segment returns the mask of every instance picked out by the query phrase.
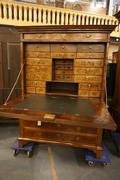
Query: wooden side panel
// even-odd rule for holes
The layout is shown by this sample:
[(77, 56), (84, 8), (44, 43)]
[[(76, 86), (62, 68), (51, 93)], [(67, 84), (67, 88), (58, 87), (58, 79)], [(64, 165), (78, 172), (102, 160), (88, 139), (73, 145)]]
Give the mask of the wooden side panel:
[[(20, 44), (18, 43), (7, 43), (8, 61), (8, 68), (10, 79), (10, 88), (12, 88), (14, 84), (15, 83), (20, 70)], [(16, 83), (16, 88), (20, 88), (20, 77), (17, 84)]]
[(2, 62), (2, 43), (0, 41), (0, 88), (3, 87), (3, 75)]
[[(0, 104), (4, 104), (9, 95), (10, 92), (17, 78), (19, 70), (20, 70), (20, 49), (19, 45), (20, 41), (19, 35), (15, 29), (16, 28), (10, 27), (4, 27), (0, 26)], [(9, 99), (10, 100), (20, 95), (21, 93), (21, 89), (20, 80), (16, 85)]]

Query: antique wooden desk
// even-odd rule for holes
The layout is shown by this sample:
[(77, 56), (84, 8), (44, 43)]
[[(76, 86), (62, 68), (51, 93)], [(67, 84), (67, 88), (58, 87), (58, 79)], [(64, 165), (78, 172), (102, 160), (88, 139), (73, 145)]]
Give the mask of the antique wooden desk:
[(22, 147), (26, 141), (30, 141), (50, 143), (90, 149), (95, 152), (97, 158), (101, 158), (102, 152), (102, 145), (101, 147), (103, 129), (109, 129), (114, 130), (116, 129), (116, 125), (110, 115), (104, 102), (105, 94), (105, 85), (106, 73), (107, 57), (109, 44), (110, 32), (116, 27), (112, 25), (98, 26), (86, 26), (82, 25), (80, 26), (49, 26), (27, 27), (17, 27), (17, 29), (21, 34), (21, 67), (23, 67), (21, 75), (22, 91), (22, 95), (19, 97), (1, 106), (0, 111), (1, 116), (11, 117), (19, 119), (20, 127), (19, 146)]

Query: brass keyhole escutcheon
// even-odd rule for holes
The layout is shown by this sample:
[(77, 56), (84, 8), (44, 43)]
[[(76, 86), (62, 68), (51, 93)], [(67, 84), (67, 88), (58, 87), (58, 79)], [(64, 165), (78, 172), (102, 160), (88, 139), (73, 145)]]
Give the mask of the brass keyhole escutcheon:
[(76, 137), (76, 140), (79, 141), (80, 139), (80, 137)]
[(40, 133), (38, 133), (39, 136), (43, 136), (42, 135), (41, 131)]
[(60, 134), (55, 134), (58, 136), (56, 137), (60, 137), (62, 135)]
[(58, 125), (56, 126), (60, 128), (61, 126), (61, 124), (56, 124)]
[(79, 132), (81, 129), (81, 127), (76, 127), (76, 128)]

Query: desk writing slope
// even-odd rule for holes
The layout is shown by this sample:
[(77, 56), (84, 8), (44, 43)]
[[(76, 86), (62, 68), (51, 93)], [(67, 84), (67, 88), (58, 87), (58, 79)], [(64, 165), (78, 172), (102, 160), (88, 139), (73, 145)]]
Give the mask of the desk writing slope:
[(88, 149), (92, 150), (96, 155), (97, 158), (101, 158), (102, 154), (102, 133), (103, 129), (109, 129), (114, 130), (116, 129), (116, 125), (106, 108), (104, 101), (105, 93), (105, 85), (108, 49), (110, 38), (110, 33), (114, 30), (115, 26), (113, 25), (69, 25), (56, 26), (15, 27), (20, 32), (21, 50), (21, 65), (24, 65), (21, 75), (22, 96), (13, 100), (6, 105), (3, 105), (0, 110), (0, 115), (8, 117), (18, 118), (20, 126), (20, 135), (18, 139), (19, 145), (21, 147), (27, 142), (29, 141), (49, 143)]
[(56, 96), (58, 97), (52, 96), (47, 96), (33, 95), (27, 98), (23, 101), (14, 106), (13, 107), (13, 108), (18, 109), (25, 109), (33, 111), (39, 111), (49, 113), (56, 113), (67, 114), (71, 114), (81, 116), (94, 116), (94, 112), (91, 101), (89, 99), (77, 98), (66, 97), (62, 97)]

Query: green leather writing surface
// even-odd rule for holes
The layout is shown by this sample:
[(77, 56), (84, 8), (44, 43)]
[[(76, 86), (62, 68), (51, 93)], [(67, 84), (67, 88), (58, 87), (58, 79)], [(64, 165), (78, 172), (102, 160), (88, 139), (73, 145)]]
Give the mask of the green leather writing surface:
[(31, 95), (31, 96), (27, 98), (13, 107), (13, 108), (22, 109), (26, 109), (34, 111), (38, 111), (52, 113), (69, 114), (71, 114), (83, 116), (94, 116), (94, 112), (91, 101), (89, 99), (79, 98), (64, 97), (58, 96), (60, 97), (52, 96), (45, 96), (35, 95)]

